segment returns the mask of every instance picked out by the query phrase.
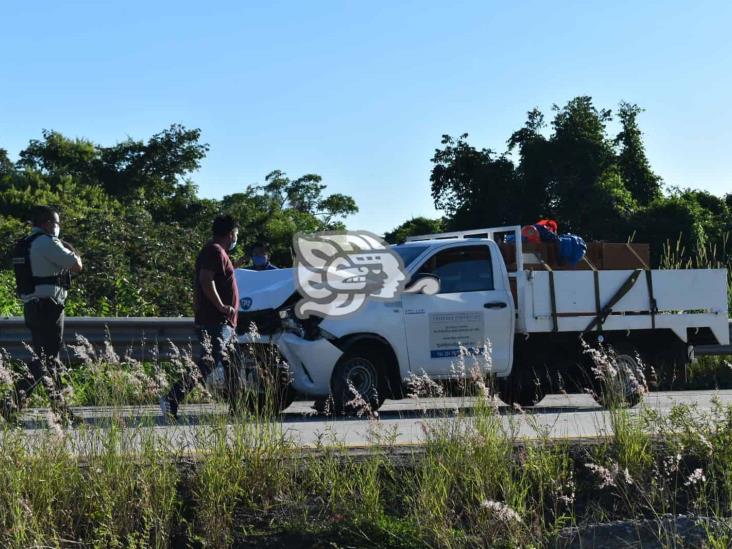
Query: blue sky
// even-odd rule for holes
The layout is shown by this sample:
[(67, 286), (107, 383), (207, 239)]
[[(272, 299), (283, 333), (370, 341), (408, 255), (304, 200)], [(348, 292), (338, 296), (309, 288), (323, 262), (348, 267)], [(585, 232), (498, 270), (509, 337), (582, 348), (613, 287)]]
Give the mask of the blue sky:
[(537, 105), (548, 114), (553, 102), (562, 104), (576, 95), (591, 95), (598, 106), (614, 108), (621, 99), (637, 103), (647, 110), (640, 119), (652, 165), (669, 185), (700, 187), (721, 195), (731, 191), (732, 97), (732, 2), (646, 2), (334, 1), (284, 2), (102, 1), (26, 2), (3, 0), (1, 10), (0, 145), (14, 156), (44, 128), (110, 145), (126, 137), (145, 138), (175, 122), (200, 129), (212, 149), (194, 178), (204, 196), (221, 197), (263, 180), (268, 171), (280, 168), (293, 177), (312, 172), (322, 175), (330, 191), (354, 195), (361, 212), (348, 220), (349, 227), (382, 232), (415, 215), (436, 216), (429, 194), (430, 159), (443, 133), (469, 133), (475, 145), (503, 151), (509, 134), (523, 124), (526, 111)]

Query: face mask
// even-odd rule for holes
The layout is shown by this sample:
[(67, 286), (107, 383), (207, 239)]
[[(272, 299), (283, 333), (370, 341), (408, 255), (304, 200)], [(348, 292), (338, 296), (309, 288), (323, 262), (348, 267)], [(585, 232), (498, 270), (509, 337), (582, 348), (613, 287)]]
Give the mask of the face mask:
[(255, 255), (252, 259), (253, 259), (253, 263), (254, 265), (259, 267), (266, 266), (266, 265), (268, 261), (266, 256), (259, 255)]
[(237, 239), (236, 239), (230, 244), (229, 249), (229, 251), (233, 251), (237, 244)]
[(60, 234), (60, 226), (58, 225), (54, 225), (52, 232), (52, 236), (57, 238)]

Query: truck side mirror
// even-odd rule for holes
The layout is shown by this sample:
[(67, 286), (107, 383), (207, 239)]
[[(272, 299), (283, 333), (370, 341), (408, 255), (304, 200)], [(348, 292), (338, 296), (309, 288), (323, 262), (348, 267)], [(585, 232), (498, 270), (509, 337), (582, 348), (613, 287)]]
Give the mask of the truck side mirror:
[(429, 295), (434, 295), (440, 292), (440, 280), (438, 276), (430, 273), (417, 273), (412, 276), (410, 281), (406, 286), (403, 293), (419, 293)]

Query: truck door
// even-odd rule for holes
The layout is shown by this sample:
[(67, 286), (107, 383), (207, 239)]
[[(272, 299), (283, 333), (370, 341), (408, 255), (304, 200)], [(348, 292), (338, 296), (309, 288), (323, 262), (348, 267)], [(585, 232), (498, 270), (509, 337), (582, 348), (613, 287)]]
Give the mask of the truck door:
[[(452, 247), (438, 251), (423, 263), (416, 272), (436, 275), (440, 281), (440, 292), (435, 295), (402, 293), (402, 301), (411, 371), (418, 375), (425, 372), (433, 378), (451, 377), (453, 367), (457, 369), (461, 346), (470, 354), (464, 360), (468, 373), (479, 364), (484, 374), (490, 368), (495, 374), (507, 371), (511, 364), (514, 314), (513, 300), (500, 270), (493, 263), (489, 246), (477, 243)], [(482, 352), (489, 341), (490, 367), (482, 357)], [(502, 261), (498, 256), (494, 261)]]

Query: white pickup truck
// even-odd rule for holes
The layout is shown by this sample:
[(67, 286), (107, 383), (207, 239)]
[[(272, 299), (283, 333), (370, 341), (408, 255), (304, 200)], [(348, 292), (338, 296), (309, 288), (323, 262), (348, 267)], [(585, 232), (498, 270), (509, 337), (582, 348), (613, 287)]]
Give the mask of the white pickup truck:
[[(401, 256), (410, 284), (427, 276), (440, 281), (437, 294), (404, 293), (392, 301), (369, 300), (361, 310), (347, 317), (298, 319), (292, 309), (298, 298), (292, 268), (259, 272), (240, 270), (236, 272), (241, 298), (239, 343), (276, 346), (291, 371), (292, 388), (300, 395), (321, 400), (331, 396), (336, 409), (347, 413), (354, 389), (376, 410), (386, 398), (400, 398), (405, 394), (404, 386), (415, 375), (443, 381), (476, 374), (455, 366), (462, 354), (466, 369), (481, 368), (481, 374), (495, 376), (502, 400), (529, 406), (542, 398), (559, 381), (568, 392), (592, 385), (592, 353), (583, 352), (583, 341), (592, 348), (600, 343), (613, 347), (617, 361), (630, 369), (640, 369), (639, 356), (661, 376), (686, 365), (693, 356), (693, 344), (728, 344), (727, 275), (724, 269), (652, 270), (586, 270), (526, 269), (527, 254), (521, 244), (521, 227), (511, 226), (413, 237), (391, 248)], [(499, 247), (508, 234), (515, 244), (515, 260), (507, 265)], [(256, 324), (260, 335), (253, 339), (248, 331), (251, 321)], [(637, 398), (627, 395), (632, 404)]]

